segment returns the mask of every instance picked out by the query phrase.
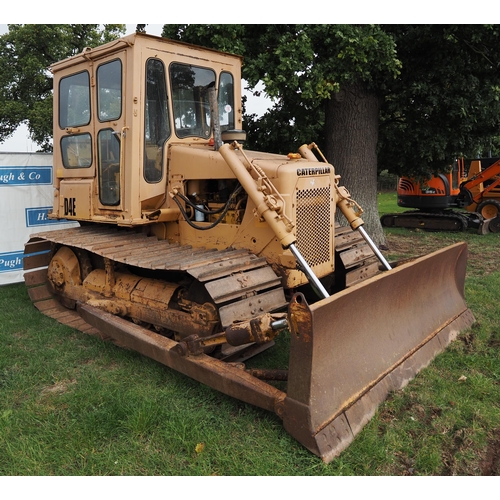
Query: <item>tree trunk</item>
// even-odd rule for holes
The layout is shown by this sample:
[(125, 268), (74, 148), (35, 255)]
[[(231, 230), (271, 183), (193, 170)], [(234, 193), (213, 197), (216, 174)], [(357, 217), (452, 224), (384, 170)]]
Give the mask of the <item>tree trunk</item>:
[[(334, 166), (337, 174), (341, 175), (340, 184), (345, 186), (353, 198), (364, 210), (362, 217), (365, 223), (365, 229), (377, 245), (382, 248), (386, 247), (386, 240), (379, 218), (377, 202), (377, 150), (379, 115), (380, 101), (377, 95), (368, 91), (362, 84), (356, 83), (343, 86), (342, 90), (331, 98), (326, 104), (326, 157)], [(345, 217), (341, 216), (343, 224)]]

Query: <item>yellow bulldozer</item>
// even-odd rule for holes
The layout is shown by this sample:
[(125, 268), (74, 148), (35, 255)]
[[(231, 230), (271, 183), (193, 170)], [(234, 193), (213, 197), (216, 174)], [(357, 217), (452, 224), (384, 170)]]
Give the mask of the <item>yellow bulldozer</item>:
[[(25, 279), (31, 299), (39, 310), (63, 323), (137, 351), (227, 395), (275, 413), (289, 433), (313, 453), (328, 463), (350, 444), (390, 391), (399, 389), (475, 319), (463, 300), (467, 247), (461, 243), (397, 266), (387, 261), (363, 228), (362, 211), (313, 142), (287, 155), (245, 150), (242, 125), (240, 57), (144, 34), (133, 34), (51, 65), (54, 81), (54, 202), (49, 218), (79, 221), (80, 227), (36, 234), (25, 244)], [(289, 349), (286, 366), (254, 367), (253, 357), (270, 347)], [(334, 221), (337, 208), (346, 216), (345, 228)], [(278, 335), (287, 342), (274, 342)]]

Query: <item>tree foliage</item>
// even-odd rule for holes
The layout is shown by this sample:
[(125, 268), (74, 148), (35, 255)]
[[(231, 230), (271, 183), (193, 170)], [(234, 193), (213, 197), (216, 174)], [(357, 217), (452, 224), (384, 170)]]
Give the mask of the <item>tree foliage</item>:
[[(243, 76), (252, 88), (261, 80), (264, 84), (266, 93), (275, 99), (275, 105), (268, 114), (260, 118), (247, 116), (247, 128), (262, 147), (275, 151), (286, 152), (298, 143), (313, 138), (327, 150), (325, 131), (325, 107), (332, 97), (341, 98), (343, 89), (356, 82), (362, 82), (365, 88), (380, 98), (378, 159), (379, 169), (387, 169), (393, 173), (421, 175), (446, 169), (457, 155), (473, 157), (480, 153), (498, 152), (498, 132), (500, 124), (500, 56), (497, 49), (500, 36), (500, 27), (495, 25), (164, 25), (164, 36), (244, 55)], [(276, 122), (279, 127), (269, 127)]]
[(0, 37), (0, 64), (2, 68), (0, 75), (0, 142), (10, 137), (21, 123), (26, 123), (32, 140), (38, 144), (45, 151), (51, 151), (52, 123), (52, 77), (48, 69), (51, 64), (80, 52), (87, 46), (93, 47), (115, 39), (125, 32), (125, 25), (112, 25), (82, 24), (50, 25), (36, 24), (34, 25), (9, 25), (9, 31)]
[[(277, 152), (285, 152), (305, 141), (324, 136), (325, 112), (325, 101), (341, 90), (341, 85), (358, 80), (363, 80), (369, 88), (379, 91), (385, 88), (387, 79), (393, 79), (399, 72), (400, 65), (392, 39), (379, 26), (367, 25), (354, 26), (350, 25), (164, 25), (162, 36), (239, 54), (244, 56), (242, 75), (252, 90), (260, 80), (265, 84), (265, 93), (274, 99), (275, 105), (268, 115), (259, 120), (255, 117), (247, 116), (247, 128), (251, 131), (250, 138), (251, 144), (257, 137), (259, 146)], [(279, 127), (268, 127), (274, 121)]]
[(500, 27), (491, 25), (396, 25), (384, 27), (395, 40), (399, 57), (403, 63), (401, 73), (385, 94), (385, 99), (381, 111), (381, 123), (379, 149), (379, 164), (393, 172), (404, 175), (422, 175), (439, 172), (448, 167), (457, 156), (476, 157), (481, 153), (486, 156), (489, 151), (495, 152), (498, 139), (500, 123), (500, 55), (497, 48), (500, 40)]

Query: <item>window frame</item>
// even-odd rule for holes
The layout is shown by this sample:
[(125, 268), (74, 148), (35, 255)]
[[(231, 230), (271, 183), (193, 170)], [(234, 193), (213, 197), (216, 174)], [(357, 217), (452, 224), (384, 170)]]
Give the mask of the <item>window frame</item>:
[[(96, 137), (97, 161), (97, 175), (98, 185), (99, 201), (102, 206), (113, 207), (120, 205), (121, 201), (121, 149), (122, 145), (120, 139), (117, 137), (113, 128), (107, 127), (108, 128), (103, 128), (98, 131)], [(118, 146), (118, 160), (117, 158), (118, 169), (116, 173), (118, 174), (117, 191), (118, 195), (117, 200), (112, 203), (103, 202), (103, 194), (110, 193), (112, 190), (103, 190), (104, 176), (104, 170), (103, 165), (104, 159), (102, 158), (101, 143), (101, 136), (105, 133), (109, 133), (116, 139)], [(107, 167), (110, 168), (111, 164)]]
[[(144, 112), (143, 159), (143, 178), (149, 184), (156, 184), (162, 181), (165, 175), (164, 166), (165, 144), (172, 135), (172, 125), (170, 115), (170, 110), (168, 78), (168, 73), (164, 62), (160, 59), (156, 57), (149, 57), (145, 63), (145, 87)], [(164, 100), (157, 106), (165, 106), (165, 116), (164, 125), (166, 126), (164, 139), (160, 136), (163, 130), (156, 131), (160, 137), (155, 137), (153, 142), (157, 144), (158, 149), (157, 154), (160, 153), (160, 158), (156, 158), (155, 163), (160, 162), (160, 174), (159, 178), (148, 178), (147, 174), (150, 170), (150, 166), (148, 166), (148, 157), (147, 146), (148, 148), (147, 130), (150, 136), (149, 142), (151, 142), (151, 125), (149, 121), (151, 116), (148, 112), (148, 108), (151, 96), (148, 93), (148, 65), (153, 62), (161, 65), (162, 77), (164, 88), (159, 90), (165, 90)], [(156, 142), (156, 139), (161, 139), (161, 142)]]
[[(206, 123), (202, 123), (197, 127), (186, 127), (186, 130), (193, 130), (200, 129), (200, 132), (186, 133), (180, 133), (181, 128), (178, 128), (176, 122), (177, 118), (182, 119), (176, 115), (176, 102), (180, 102), (176, 98), (176, 92), (174, 88), (173, 67), (176, 66), (204, 70), (213, 74), (214, 78), (213, 83), (217, 85), (217, 72), (212, 68), (175, 61), (170, 63), (168, 73), (170, 84), (171, 103), (173, 120), (173, 129), (176, 136), (181, 139), (186, 138), (197, 137), (208, 140), (211, 135), (211, 125), (206, 126)], [(210, 105), (207, 98), (203, 100), (203, 103), (200, 109), (196, 109), (196, 101), (192, 100), (193, 104), (195, 119), (199, 119), (195, 116), (197, 111), (200, 115), (199, 118), (201, 119), (206, 108), (208, 108), (208, 115), (210, 118)], [(199, 88), (202, 86), (194, 87), (192, 89)]]
[(227, 114), (232, 114), (232, 118), (227, 125), (221, 123), (221, 131), (234, 130), (236, 121), (235, 116), (236, 112), (235, 103), (235, 96), (234, 91), (235, 79), (233, 74), (226, 70), (222, 70), (219, 75), (218, 92), (217, 101), (218, 99), (218, 105), (219, 115), (221, 115), (221, 104), (220, 96), (221, 84), (223, 75), (228, 75), (231, 77), (232, 85), (232, 101), (231, 105), (232, 109)]
[[(82, 168), (86, 168), (87, 169), (91, 167), (93, 163), (93, 152), (92, 135), (88, 132), (82, 132), (84, 133), (74, 134), (68, 135), (61, 137), (60, 142), (61, 160), (62, 158), (63, 168), (71, 170)], [(69, 144), (67, 148), (64, 145), (65, 142), (84, 136), (88, 136), (88, 143), (90, 150), (89, 165), (79, 165), (73, 166), (69, 164), (67, 152), (69, 151)], [(78, 158), (82, 158), (81, 155), (74, 155)]]

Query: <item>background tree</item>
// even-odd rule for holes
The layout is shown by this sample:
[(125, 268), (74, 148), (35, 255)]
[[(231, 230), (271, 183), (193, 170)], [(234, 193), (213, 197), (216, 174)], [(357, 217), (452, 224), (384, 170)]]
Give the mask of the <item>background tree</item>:
[(10, 137), (22, 122), (27, 124), (31, 139), (39, 145), (43, 151), (50, 151), (52, 134), (52, 77), (47, 68), (53, 63), (80, 52), (87, 46), (94, 47), (115, 39), (125, 32), (125, 25), (70, 24), (62, 25), (9, 25), (9, 32), (0, 36), (0, 64), (2, 68), (0, 75), (0, 143)]
[(496, 26), (465, 25), (245, 25), (234, 28), (230, 25), (165, 25), (163, 35), (244, 55), (243, 76), (252, 87), (262, 79), (267, 94), (276, 100), (273, 108), (261, 118), (248, 117), (245, 126), (250, 133), (249, 146), (285, 153), (298, 147), (301, 143), (314, 140), (321, 146), (355, 199), (364, 207), (366, 227), (377, 243), (383, 244), (385, 239), (378, 218), (376, 188), (377, 170), (386, 169), (393, 173), (424, 176), (447, 168), (458, 155), (476, 156), (479, 151), (495, 146), (500, 121), (499, 104), (500, 77), (497, 50), (500, 29)]
[(379, 151), (379, 165), (399, 175), (428, 175), (442, 171), (448, 167), (457, 156), (475, 157), (479, 154), (497, 153), (500, 122), (500, 80), (498, 44), (500, 37), (500, 27), (496, 25), (395, 25), (383, 27), (394, 38), (402, 67), (399, 77), (388, 88), (381, 111), (381, 121)]

